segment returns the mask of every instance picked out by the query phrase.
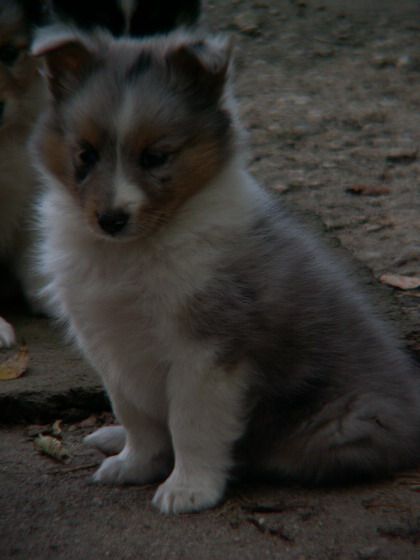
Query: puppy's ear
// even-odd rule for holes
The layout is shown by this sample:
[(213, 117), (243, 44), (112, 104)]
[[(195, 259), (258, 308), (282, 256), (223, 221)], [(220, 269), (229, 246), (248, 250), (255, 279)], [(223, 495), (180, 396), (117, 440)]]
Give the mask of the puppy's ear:
[(225, 38), (213, 37), (179, 45), (167, 54), (167, 62), (171, 72), (179, 87), (192, 93), (196, 93), (201, 99), (204, 104), (217, 103), (222, 96), (227, 79), (228, 70), (230, 65), (232, 47), (230, 41)]
[(34, 56), (40, 57), (44, 57), (46, 65), (47, 76), (50, 90), (53, 95), (55, 100), (59, 102), (70, 94), (77, 90), (84, 78), (97, 64), (96, 56), (92, 53), (84, 43), (75, 37), (64, 37), (58, 38), (54, 41), (39, 44), (35, 43), (33, 51)]

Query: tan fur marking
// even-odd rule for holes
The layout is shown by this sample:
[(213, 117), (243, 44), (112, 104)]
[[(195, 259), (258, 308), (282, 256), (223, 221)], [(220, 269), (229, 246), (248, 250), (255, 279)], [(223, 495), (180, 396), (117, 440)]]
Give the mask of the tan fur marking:
[(63, 138), (56, 128), (53, 123), (48, 122), (44, 126), (48, 133), (44, 134), (38, 134), (35, 140), (35, 148), (42, 154), (44, 162), (46, 166), (62, 184), (67, 186), (70, 184), (69, 177), (70, 173), (68, 159), (68, 148), (64, 143)]
[(105, 137), (106, 132), (99, 127), (97, 123), (95, 123), (93, 119), (88, 119), (88, 118), (81, 121), (77, 121), (75, 129), (77, 136), (77, 140), (86, 142), (97, 149), (100, 149)]

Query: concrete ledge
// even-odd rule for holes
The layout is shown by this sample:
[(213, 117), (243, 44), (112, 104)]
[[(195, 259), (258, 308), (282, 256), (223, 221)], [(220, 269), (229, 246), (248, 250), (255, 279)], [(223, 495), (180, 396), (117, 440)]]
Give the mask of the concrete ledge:
[[(109, 404), (100, 380), (82, 357), (63, 340), (62, 332), (46, 319), (32, 316), (22, 309), (5, 314), (6, 318), (14, 325), (19, 339), (24, 339), (28, 345), (30, 360), (28, 371), (16, 380), (0, 381), (0, 423), (35, 422), (48, 422), (55, 419), (77, 420), (87, 416), (96, 411), (110, 409)], [(17, 348), (0, 352), (1, 361), (16, 352)]]

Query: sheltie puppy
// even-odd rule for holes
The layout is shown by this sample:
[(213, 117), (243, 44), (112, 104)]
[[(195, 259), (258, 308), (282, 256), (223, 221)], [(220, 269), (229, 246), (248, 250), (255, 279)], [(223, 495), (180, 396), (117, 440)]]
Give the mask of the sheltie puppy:
[[(39, 71), (40, 62), (30, 55), (30, 43), (32, 32), (32, 25), (40, 21), (41, 15), (40, 5), (36, 3), (2, 0), (0, 7), (0, 268), (13, 273), (30, 293), (32, 289), (32, 280), (26, 260), (28, 243), (27, 221), (31, 218), (30, 213), (31, 203), (35, 190), (34, 173), (31, 166), (27, 147), (28, 139), (34, 124), (46, 100), (47, 89)], [(5, 320), (0, 317), (0, 347), (13, 344), (15, 337), (13, 329)]]
[(53, 21), (69, 24), (86, 31), (91, 31), (99, 27), (109, 31), (116, 36), (128, 35), (137, 37), (167, 32), (181, 26), (192, 26), (197, 20), (200, 13), (200, 0), (91, 0), (87, 2), (83, 0), (49, 0)]
[(43, 239), (40, 251), (41, 270), (50, 278), (47, 289), (52, 307), (103, 379), (120, 426), (105, 427), (87, 437), (87, 443), (115, 455), (105, 459), (94, 477), (95, 482), (113, 484), (162, 482), (152, 501), (161, 512), (190, 512), (215, 506), (222, 498), (230, 476), (267, 474), (307, 482), (349, 481), (385, 475), (418, 461), (420, 445), (420, 389), (412, 364), (374, 314), (340, 263), (283, 209), (277, 197), (257, 184), (245, 170), (241, 136), (229, 85), (230, 46), (223, 38), (177, 32), (140, 41), (112, 39), (108, 36), (40, 36), (35, 47), (36, 54), (45, 58), (53, 102), (33, 138), (33, 154), (46, 188), (38, 213)]

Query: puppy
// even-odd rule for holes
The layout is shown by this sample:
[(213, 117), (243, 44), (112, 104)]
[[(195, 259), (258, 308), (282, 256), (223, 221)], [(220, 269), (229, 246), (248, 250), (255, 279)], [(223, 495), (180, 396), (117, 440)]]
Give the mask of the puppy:
[(165, 33), (179, 26), (189, 26), (195, 23), (199, 16), (200, 10), (200, 0), (156, 0), (152, 1), (136, 0), (92, 0), (88, 2), (81, 0), (50, 0), (50, 6), (53, 21), (66, 23), (87, 31), (91, 31), (98, 27), (109, 31), (116, 36), (126, 35), (135, 36), (141, 36)]
[(103, 379), (120, 426), (103, 428), (87, 438), (87, 443), (117, 455), (106, 458), (94, 476), (95, 482), (108, 484), (145, 483), (164, 479), (152, 502), (163, 512), (191, 512), (214, 506), (222, 499), (229, 476), (255, 473), (309, 482), (345, 481), (384, 475), (418, 461), (420, 438), (420, 389), (412, 366), (336, 260), (282, 208), (278, 198), (255, 183), (245, 170), (241, 137), (229, 88), (229, 46), (223, 39), (179, 33), (143, 41), (74, 37), (41, 37), (34, 49), (45, 58), (53, 101), (33, 139), (33, 153), (47, 189), (38, 210), (43, 235), (39, 265), (49, 278), (48, 291), (51, 305)]
[[(41, 7), (35, 2), (21, 2), (9, 0), (3, 0), (0, 6), (0, 151), (1, 155), (0, 168), (0, 268), (4, 268), (14, 273), (31, 293), (33, 287), (26, 258), (28, 242), (27, 222), (30, 218), (30, 207), (35, 188), (34, 174), (30, 164), (27, 143), (35, 121), (46, 100), (46, 87), (39, 71), (39, 62), (31, 56), (29, 51), (33, 24), (41, 20)], [(0, 347), (12, 345), (15, 338), (13, 327), (0, 317)]]

